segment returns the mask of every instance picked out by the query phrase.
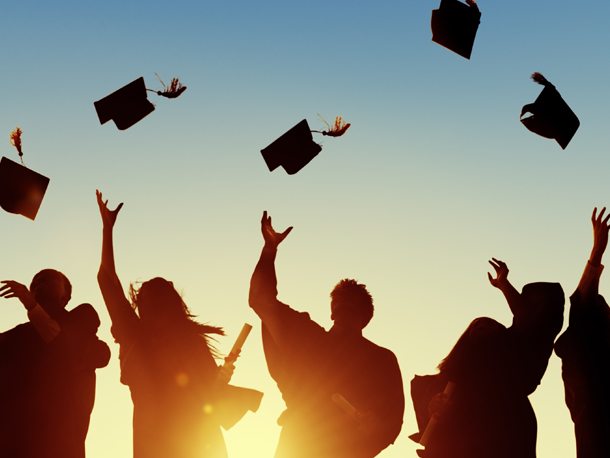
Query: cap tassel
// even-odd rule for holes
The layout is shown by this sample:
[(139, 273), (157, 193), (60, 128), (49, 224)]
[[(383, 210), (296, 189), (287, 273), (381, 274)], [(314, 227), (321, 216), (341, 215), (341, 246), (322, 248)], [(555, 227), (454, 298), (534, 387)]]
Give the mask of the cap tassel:
[(156, 72), (155, 74), (163, 86), (165, 91), (155, 91), (147, 88), (148, 91), (155, 92), (159, 95), (170, 99), (178, 97), (188, 88), (179, 82), (179, 78), (172, 78), (170, 85), (166, 85)]
[(313, 132), (322, 133), (324, 136), (339, 137), (343, 135), (352, 124), (344, 122), (341, 116), (337, 116), (335, 119), (334, 125), (331, 127), (325, 120), (322, 116), (318, 114), (318, 115), (327, 126), (328, 126), (329, 130), (327, 131), (311, 131)]
[(531, 79), (535, 82), (546, 87), (547, 86), (554, 86), (540, 73), (536, 72), (531, 75)]
[(465, 0), (466, 4), (475, 9), (478, 11), (479, 9), (477, 4), (476, 1), (472, 0)]
[(16, 129), (13, 130), (10, 135), (10, 142), (17, 150), (21, 160), (22, 165), (24, 165), (21, 138), (22, 131), (17, 125)]

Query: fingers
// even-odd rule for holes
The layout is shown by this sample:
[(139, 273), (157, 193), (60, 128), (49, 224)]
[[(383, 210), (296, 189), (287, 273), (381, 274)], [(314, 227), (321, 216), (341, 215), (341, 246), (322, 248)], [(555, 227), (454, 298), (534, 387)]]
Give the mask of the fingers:
[(597, 223), (599, 224), (602, 219), (604, 214), (606, 210), (606, 207), (603, 207), (597, 218)]
[(596, 219), (597, 207), (594, 207), (594, 208), (591, 218), (592, 223), (595, 224)]
[(282, 239), (286, 237), (293, 229), (292, 225), (291, 227), (287, 228), (282, 234), (281, 233)]
[(490, 273), (489, 272), (487, 273), (488, 277), (489, 280), (492, 285), (494, 284), (494, 279)]
[(122, 207), (123, 207), (124, 203), (120, 203), (117, 207), (113, 212), (113, 213), (118, 214)]

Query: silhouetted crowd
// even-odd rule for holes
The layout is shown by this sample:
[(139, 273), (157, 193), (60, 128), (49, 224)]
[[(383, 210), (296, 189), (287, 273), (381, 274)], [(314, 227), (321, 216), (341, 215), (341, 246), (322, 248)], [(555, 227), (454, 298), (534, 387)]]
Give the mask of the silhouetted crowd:
[[(416, 452), (425, 458), (535, 458), (538, 420), (528, 398), (541, 382), (553, 350), (561, 360), (566, 403), (574, 423), (578, 458), (610, 458), (610, 308), (598, 290), (608, 238), (610, 215), (596, 209), (592, 213), (593, 247), (576, 290), (570, 297), (569, 326), (562, 336), (565, 297), (559, 283), (529, 283), (519, 292), (508, 280), (509, 267), (501, 260), (491, 258), (490, 284), (502, 292), (514, 319), (508, 328), (490, 317), (475, 317), (432, 375), (413, 377), (410, 394), (419, 431), (408, 437), (424, 447)], [(261, 321), (261, 335), (268, 370), (287, 405), (277, 422), (281, 430), (275, 458), (372, 458), (394, 443), (402, 428), (405, 402), (401, 372), (395, 353), (364, 338), (363, 331), (374, 315), (373, 300), (365, 285), (351, 279), (340, 280), (330, 294), (331, 330), (326, 330), (305, 313), (279, 301), (275, 265), (278, 248), (293, 227), (277, 233), (265, 211), (260, 224), (264, 245), (250, 282), (249, 304)], [(257, 412), (263, 393), (230, 384), (243, 338), (220, 366), (212, 340), (224, 330), (198, 322), (170, 281), (157, 277), (125, 290), (116, 274), (113, 232), (122, 204), (112, 211), (99, 191), (95, 191), (102, 221), (102, 255), (97, 280), (112, 323), (111, 332), (119, 346), (120, 382), (129, 387), (133, 404), (133, 454), (135, 458), (220, 458), (228, 456), (221, 429), (231, 429), (248, 411)], [(96, 370), (106, 367), (111, 357), (109, 346), (96, 336), (101, 322), (92, 304), (82, 304), (68, 311), (72, 287), (63, 273), (48, 268), (36, 274), (29, 287), (12, 280), (1, 281), (0, 297), (18, 299), (27, 311), (28, 321), (0, 334), (0, 458), (85, 458), (85, 442), (95, 398)], [(531, 78), (545, 87), (536, 101), (523, 107), (522, 122), (529, 130), (556, 141), (565, 149), (581, 123), (550, 82), (537, 72)], [(481, 15), (475, 0), (443, 0), (432, 16), (433, 40), (469, 60)], [(311, 131), (305, 119), (260, 152), (270, 170), (282, 166), (290, 175), (298, 172), (318, 154), (322, 147), (313, 141), (311, 132), (338, 138), (351, 126), (338, 116), (327, 132)], [(50, 180), (4, 157), (0, 165), (0, 207), (34, 220)], [(101, 123), (111, 120), (124, 131), (154, 111), (142, 77), (94, 103)], [(175, 78), (156, 95), (175, 99), (187, 89)], [(21, 128), (10, 134), (21, 158)]]

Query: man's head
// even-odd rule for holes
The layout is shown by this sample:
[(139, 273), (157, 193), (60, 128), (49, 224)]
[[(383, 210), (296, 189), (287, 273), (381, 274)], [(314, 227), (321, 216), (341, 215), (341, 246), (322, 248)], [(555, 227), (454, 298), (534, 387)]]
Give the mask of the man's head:
[(70, 300), (72, 288), (70, 282), (61, 272), (51, 269), (44, 269), (37, 273), (32, 280), (30, 287), (30, 291), (40, 306), (51, 316), (56, 311), (64, 309)]
[(373, 315), (374, 309), (372, 297), (364, 284), (359, 284), (356, 280), (348, 279), (342, 279), (334, 288), (330, 295), (331, 299), (331, 319), (336, 323), (345, 324), (352, 323), (359, 326), (361, 330), (368, 325)]

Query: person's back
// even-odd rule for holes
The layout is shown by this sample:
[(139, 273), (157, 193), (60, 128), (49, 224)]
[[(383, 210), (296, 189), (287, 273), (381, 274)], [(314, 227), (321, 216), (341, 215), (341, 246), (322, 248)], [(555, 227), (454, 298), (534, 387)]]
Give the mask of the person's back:
[(69, 283), (60, 272), (49, 270), (38, 273), (31, 285), (31, 294), (24, 286), (14, 282), (5, 282), (2, 297), (18, 297), (26, 305), (30, 322), (22, 324), (0, 335), (0, 457), (63, 458), (83, 458), (85, 454), (85, 441), (95, 396), (95, 369), (107, 365), (110, 355), (107, 345), (96, 337), (99, 319), (91, 304), (82, 304), (69, 312), (64, 309), (71, 294), (54, 304), (51, 285), (55, 282)]
[[(282, 430), (275, 458), (320, 457), (374, 457), (393, 442), (400, 432), (404, 410), (404, 397), (401, 374), (396, 358), (392, 352), (374, 344), (363, 337), (362, 330), (373, 316), (372, 298), (364, 286), (353, 280), (341, 280), (331, 294), (331, 317), (335, 323), (329, 332), (312, 320), (307, 313), (300, 313), (277, 300), (274, 260), (277, 246), (289, 231), (282, 234), (276, 234), (265, 214), (261, 225), (266, 244), (252, 278), (250, 292), (250, 305), (262, 320), (264, 349), (270, 374), (277, 383), (287, 407), (278, 420)], [(355, 417), (347, 415), (333, 399), (340, 395), (358, 411)]]

